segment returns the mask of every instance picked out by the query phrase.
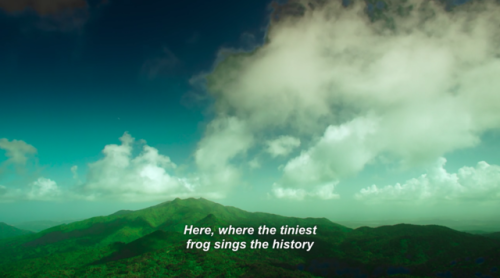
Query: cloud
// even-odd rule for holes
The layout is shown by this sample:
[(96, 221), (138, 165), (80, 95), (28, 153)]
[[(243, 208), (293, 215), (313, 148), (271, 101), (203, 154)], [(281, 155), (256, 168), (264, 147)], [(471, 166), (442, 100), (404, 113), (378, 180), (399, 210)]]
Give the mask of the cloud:
[[(283, 169), (283, 175), (274, 188), (283, 188), (284, 192), (274, 190), (277, 196), (302, 196), (301, 190), (313, 192), (320, 186), (335, 184), (345, 177), (356, 174), (377, 157), (385, 155), (408, 167), (425, 164), (455, 150), (477, 146), (484, 131), (500, 129), (500, 78), (500, 29), (499, 6), (492, 1), (483, 1), (462, 5), (449, 13), (436, 1), (387, 1), (385, 12), (391, 19), (370, 21), (364, 1), (358, 1), (346, 8), (342, 7), (341, 1), (328, 1), (321, 5), (307, 5), (306, 1), (289, 1), (294, 5), (301, 5), (288, 18), (285, 14), (271, 24), (266, 43), (252, 52), (229, 54), (207, 77), (207, 89), (215, 100), (216, 122), (221, 117), (233, 117), (248, 129), (257, 141), (255, 145), (269, 141), (268, 135), (277, 130), (301, 140), (303, 148), (300, 155), (290, 159)], [(411, 4), (415, 8), (407, 15), (398, 15), (398, 11), (406, 11)]]
[(441, 201), (445, 200), (452, 201), (488, 201), (500, 199), (500, 166), (494, 165), (490, 165), (483, 161), (479, 162), (476, 167), (463, 167), (459, 169), (457, 173), (448, 173), (444, 167), (446, 159), (440, 157), (435, 165), (429, 169), (427, 173), (420, 176), (420, 177), (408, 180), (403, 184), (390, 185), (380, 188), (375, 185), (365, 188), (355, 195), (356, 199), (371, 202), (385, 202), (389, 201), (410, 202), (416, 202)]
[(354, 174), (360, 171), (366, 163), (372, 159), (375, 154), (371, 145), (370, 136), (376, 131), (377, 124), (367, 119), (357, 119), (340, 126), (329, 126), (319, 141), (310, 148), (288, 162), (283, 169), (283, 176), (280, 182), (281, 185), (292, 188), (305, 188), (317, 186), (326, 183), (332, 184), (326, 188), (333, 189), (340, 179)]
[(149, 146), (143, 142), (142, 151), (136, 156), (132, 155), (135, 139), (126, 132), (120, 139), (121, 145), (110, 144), (105, 146), (103, 152), (104, 158), (89, 164), (88, 169), (87, 178), (84, 184), (79, 187), (77, 194), (91, 200), (98, 199), (118, 199), (124, 201), (140, 201), (163, 200), (174, 197), (183, 197), (196, 195), (195, 187), (189, 179), (176, 177), (172, 173), (176, 166), (169, 157), (159, 154), (158, 150)]
[(27, 198), (31, 200), (43, 200), (52, 199), (56, 198), (61, 195), (61, 192), (57, 185), (55, 181), (49, 179), (43, 178), (39, 178), (34, 182), (33, 182), (30, 189), (27, 193)]
[[(215, 135), (201, 142), (201, 147), (197, 153), (197, 157), (201, 171), (196, 174), (192, 174), (182, 177), (176, 175), (177, 165), (171, 161), (169, 157), (161, 154), (156, 148), (150, 146), (143, 140), (136, 141), (131, 135), (126, 132), (120, 138), (121, 144), (107, 144), (102, 151), (104, 157), (94, 162), (89, 163), (85, 180), (81, 181), (78, 175), (78, 166), (74, 165), (70, 169), (73, 175), (76, 185), (69, 184), (63, 187), (58, 186), (56, 181), (44, 177), (40, 177), (24, 186), (18, 182), (8, 186), (0, 185), (0, 201), (35, 200), (118, 200), (125, 202), (160, 201), (177, 197), (195, 197), (220, 198), (224, 196), (237, 179), (240, 170), (228, 166), (227, 162), (237, 154), (241, 148), (238, 142), (226, 141), (219, 141), (218, 134), (226, 135), (234, 132), (234, 139), (239, 139), (241, 128), (238, 123), (229, 118), (226, 122), (221, 122), (208, 130)], [(20, 154), (24, 154), (32, 148), (19, 148), (19, 146), (30, 146), (23, 142), (15, 140), (11, 142), (5, 140), (9, 147), (16, 146), (15, 150), (25, 150)], [(16, 162), (25, 162), (22, 155), (10, 155), (16, 158)], [(240, 144), (246, 144), (244, 140), (239, 140)]]
[(3, 163), (10, 164), (25, 165), (27, 161), (29, 156), (37, 153), (36, 148), (29, 144), (21, 140), (14, 140), (10, 141), (5, 138), (0, 138), (0, 149), (6, 150), (6, 156), (9, 158)]
[(203, 139), (199, 142), (198, 147), (195, 153), (195, 162), (197, 166), (200, 177), (200, 183), (205, 187), (226, 191), (238, 184), (240, 176), (240, 170), (229, 162), (239, 155), (245, 153), (252, 145), (255, 140), (243, 122), (233, 117), (220, 117), (210, 123)]
[(286, 188), (276, 184), (273, 185), (272, 192), (275, 197), (279, 198), (295, 200), (303, 200), (309, 198), (315, 198), (327, 200), (332, 199), (337, 199), (341, 197), (334, 192), (335, 187), (337, 183), (333, 182), (328, 184), (317, 186), (313, 189), (309, 188), (308, 189), (294, 188)]
[(58, 186), (56, 182), (50, 179), (40, 177), (26, 186), (21, 188), (17, 187), (8, 187), (0, 185), (0, 202), (8, 202), (22, 200), (51, 201), (56, 200), (60, 200), (64, 193)]
[(71, 10), (86, 8), (88, 3), (84, 0), (14, 0), (16, 1), (8, 0), (0, 0), (0, 8), (9, 13), (17, 13), (22, 12), (28, 9), (35, 11), (38, 15), (44, 16), (56, 14), (64, 11)]
[(300, 146), (300, 139), (292, 137), (293, 136), (281, 136), (278, 138), (273, 140), (269, 140), (267, 143), (267, 152), (272, 155), (271, 156), (275, 157), (280, 156), (285, 156), (289, 154), (293, 149), (299, 146)]

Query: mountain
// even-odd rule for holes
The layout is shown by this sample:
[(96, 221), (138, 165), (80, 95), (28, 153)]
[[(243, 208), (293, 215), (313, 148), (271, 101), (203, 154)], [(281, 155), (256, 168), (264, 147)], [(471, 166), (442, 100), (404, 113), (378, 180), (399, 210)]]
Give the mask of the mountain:
[[(485, 277), (497, 276), (500, 263), (500, 241), (493, 236), (475, 235), (436, 225), (425, 226), (402, 224), (374, 228), (364, 227), (352, 229), (336, 224), (324, 218), (297, 218), (257, 212), (253, 213), (233, 207), (225, 206), (203, 199), (177, 199), (137, 211), (128, 211), (61, 225), (33, 234), (0, 240), (0, 273), (5, 277), (340, 277), (401, 277), (434, 277), (439, 274), (445, 277), (475, 277), (478, 272)], [(315, 227), (316, 234), (280, 235), (280, 228), (286, 225), (293, 228), (302, 227)], [(255, 234), (219, 235), (219, 229), (230, 227), (255, 228)], [(184, 234), (185, 227), (209, 227), (215, 234)], [(293, 249), (273, 248), (274, 241), (300, 243)], [(261, 225), (278, 228), (276, 234), (260, 235), (256, 232)], [(269, 243), (268, 248), (252, 248), (252, 242)], [(192, 249), (187, 247), (189, 242), (194, 242)], [(301, 246), (310, 247), (308, 252)]]
[(29, 234), (33, 233), (31, 232), (26, 230), (20, 229), (2, 222), (0, 222), (0, 239), (8, 238), (13, 237)]
[(423, 226), (426, 225), (434, 225), (445, 226), (455, 230), (476, 234), (482, 234), (500, 231), (500, 219), (491, 218), (475, 219), (463, 219), (457, 220), (434, 218), (435, 219), (430, 218), (428, 219), (401, 219), (379, 220), (350, 221), (337, 221), (337, 223), (350, 228), (357, 228), (365, 226), (372, 227), (377, 227), (389, 225), (394, 225), (404, 223)]
[(496, 239), (500, 240), (500, 232), (495, 232), (493, 233), (483, 234), (483, 236)]
[(133, 212), (133, 210), (120, 210), (110, 215), (122, 215), (127, 214), (131, 212)]

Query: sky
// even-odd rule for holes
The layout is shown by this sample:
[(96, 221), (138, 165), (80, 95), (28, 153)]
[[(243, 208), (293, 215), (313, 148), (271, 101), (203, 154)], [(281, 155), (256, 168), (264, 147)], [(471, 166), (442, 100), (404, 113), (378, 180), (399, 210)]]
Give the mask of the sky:
[(494, 219), (500, 215), (500, 78), (500, 6), (494, 1), (304, 1), (206, 1), (114, 0), (50, 0), (18, 1), (0, 0), (0, 221), (9, 223), (39, 220), (73, 220), (109, 214), (121, 209), (140, 209), (176, 198), (201, 197), (241, 209), (301, 217), (325, 217), (335, 221), (355, 221), (439, 219), (451, 220)]

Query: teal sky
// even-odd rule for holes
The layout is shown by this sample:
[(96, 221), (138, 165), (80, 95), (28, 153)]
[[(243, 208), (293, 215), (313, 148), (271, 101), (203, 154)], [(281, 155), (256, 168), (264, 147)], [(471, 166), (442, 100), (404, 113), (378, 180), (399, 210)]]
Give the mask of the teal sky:
[(303, 217), (326, 217), (334, 221), (446, 219), (452, 220), (493, 219), (498, 216), (500, 196), (500, 31), (499, 6), (490, 1), (461, 3), (466, 1), (427, 4), (436, 15), (429, 17), (425, 10), (395, 17), (393, 27), (376, 18), (380, 12), (395, 13), (397, 6), (391, 2), (329, 1), (325, 4), (298, 8), (297, 1), (279, 5), (268, 1), (198, 1), (170, 4), (158, 0), (126, 1), (63, 1), (0, 1), (0, 221), (11, 223), (35, 220), (72, 220), (113, 213), (120, 209), (139, 209), (175, 198), (200, 197), (247, 210)]

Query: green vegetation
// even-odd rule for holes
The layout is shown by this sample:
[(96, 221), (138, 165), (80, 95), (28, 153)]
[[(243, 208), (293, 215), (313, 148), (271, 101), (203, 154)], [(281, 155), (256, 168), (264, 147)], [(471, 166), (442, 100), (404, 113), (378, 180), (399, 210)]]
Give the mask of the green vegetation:
[[(463, 274), (472, 277), (477, 273), (488, 274), (500, 265), (500, 242), (496, 234), (476, 235), (460, 232), (440, 226), (422, 226), (402, 224), (375, 228), (362, 227), (352, 230), (323, 218), (295, 218), (263, 213), (251, 213), (232, 207), (227, 207), (202, 199), (178, 199), (141, 210), (116, 213), (105, 217), (98, 217), (50, 228), (38, 233), (0, 240), (0, 271), (2, 277), (322, 277), (427, 277), (435, 277), (439, 273)], [(183, 235), (185, 225), (215, 229), (228, 226), (257, 228), (262, 225), (279, 228), (284, 225), (307, 227), (317, 226), (317, 235), (279, 235), (279, 230), (276, 235), (223, 235)], [(275, 239), (289, 241), (314, 241), (314, 245), (310, 252), (294, 249), (250, 249), (250, 242), (255, 239), (272, 243)], [(246, 242), (246, 248), (230, 249), (214, 249), (214, 242)], [(186, 243), (189, 239), (193, 241), (210, 242), (210, 250), (196, 249), (186, 249)]]
[(18, 236), (23, 235), (30, 234), (33, 232), (25, 230), (21, 229), (15, 227), (2, 222), (0, 222), (0, 239)]

